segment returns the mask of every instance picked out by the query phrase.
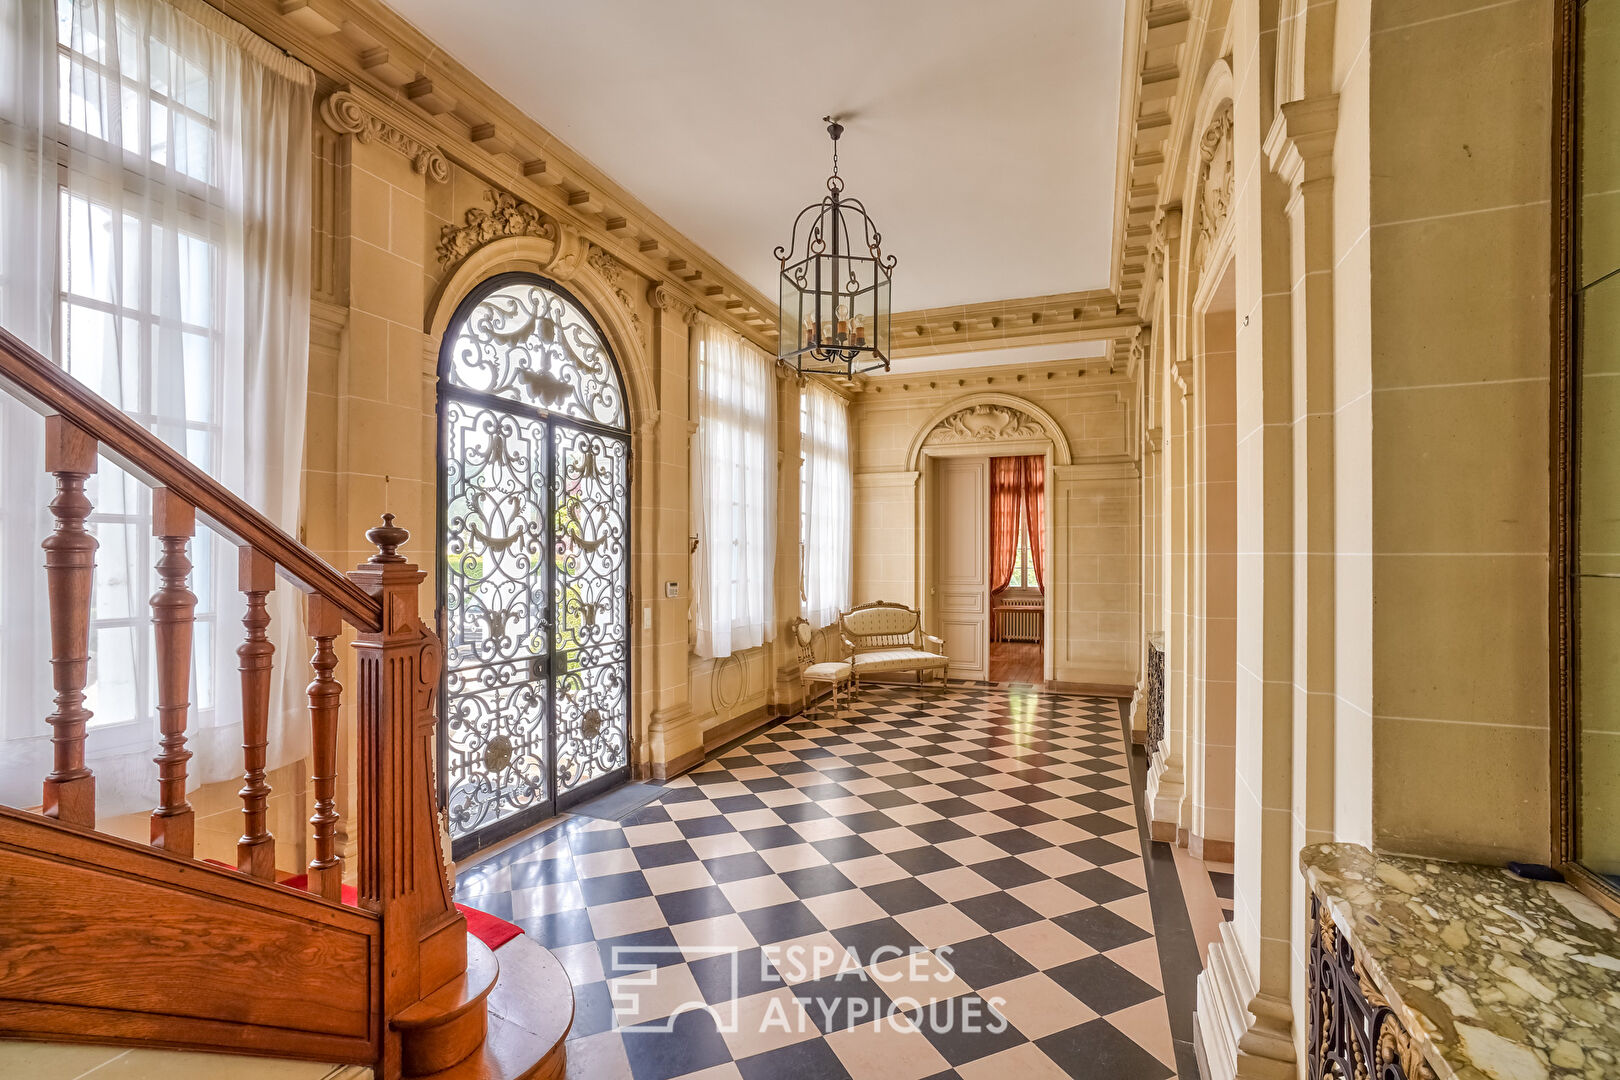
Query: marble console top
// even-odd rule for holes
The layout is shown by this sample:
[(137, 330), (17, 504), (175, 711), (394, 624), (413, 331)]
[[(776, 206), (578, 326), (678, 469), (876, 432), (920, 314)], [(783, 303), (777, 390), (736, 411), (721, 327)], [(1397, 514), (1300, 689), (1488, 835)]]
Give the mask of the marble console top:
[(1377, 986), (1442, 1080), (1613, 1080), (1620, 1077), (1620, 922), (1571, 886), (1523, 880), (1500, 868), (1376, 854), (1356, 844), (1326, 844), (1304, 847), (1299, 862), (1311, 889), (1322, 900)]

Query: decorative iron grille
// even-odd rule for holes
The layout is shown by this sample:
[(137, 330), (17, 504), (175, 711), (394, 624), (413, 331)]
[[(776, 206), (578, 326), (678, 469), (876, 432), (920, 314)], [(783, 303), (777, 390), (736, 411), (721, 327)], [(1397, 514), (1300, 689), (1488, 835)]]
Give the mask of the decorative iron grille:
[(598, 328), (566, 292), (531, 274), (508, 274), (489, 280), (466, 300), (445, 339), (440, 370), (441, 625), (446, 651), (439, 779), (458, 857), (629, 775), (629, 443), (622, 381)]
[(1436, 1075), (1387, 1003), (1367, 977), (1348, 940), (1341, 933), (1315, 894), (1311, 895), (1310, 950), (1308, 980), (1308, 1080), (1436, 1080)]
[(1156, 635), (1149, 638), (1145, 690), (1147, 738), (1147, 750), (1149, 758), (1160, 751), (1164, 737), (1164, 678), (1165, 656), (1162, 638)]

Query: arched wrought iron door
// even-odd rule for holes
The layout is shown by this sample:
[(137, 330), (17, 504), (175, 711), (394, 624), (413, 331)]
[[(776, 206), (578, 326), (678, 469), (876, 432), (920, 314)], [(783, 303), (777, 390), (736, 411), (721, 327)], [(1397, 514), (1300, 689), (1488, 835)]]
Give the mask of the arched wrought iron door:
[(439, 366), (440, 628), (446, 648), (439, 778), (457, 858), (627, 778), (629, 759), (629, 447), (625, 398), (620, 374), (596, 324), (565, 290), (533, 274), (505, 274), (485, 282), (463, 302), (446, 334)]

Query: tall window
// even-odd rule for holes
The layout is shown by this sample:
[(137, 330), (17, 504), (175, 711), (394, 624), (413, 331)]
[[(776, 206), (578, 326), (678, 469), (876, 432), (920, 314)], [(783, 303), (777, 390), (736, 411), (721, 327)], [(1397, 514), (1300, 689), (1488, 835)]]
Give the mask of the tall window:
[(810, 380), (801, 392), (800, 421), (802, 448), (800, 539), (802, 552), (801, 615), (815, 626), (831, 625), (850, 604), (852, 549), (852, 486), (848, 402), (818, 381)]
[(1584, 0), (1575, 9), (1576, 70), (1572, 73), (1575, 110), (1573, 137), (1573, 176), (1566, 175), (1561, 198), (1573, 232), (1564, 234), (1564, 295), (1573, 331), (1567, 365), (1558, 375), (1574, 399), (1573, 475), (1564, 477), (1574, 513), (1564, 550), (1560, 597), (1564, 630), (1574, 645), (1573, 697), (1560, 714), (1563, 754), (1556, 779), (1565, 786), (1557, 848), (1578, 881), (1620, 890), (1620, 0)]
[(700, 656), (723, 657), (773, 638), (777, 455), (774, 360), (725, 327), (706, 320), (699, 346), (697, 402), (698, 426), (693, 445), (692, 472), (698, 548), (695, 567), (696, 647)]
[(1020, 520), (1018, 542), (1009, 588), (1039, 588), (1034, 572), (1027, 521)]
[[(297, 527), (307, 366), (311, 73), (204, 4), (186, 0), (41, 0), (0, 6), (0, 322), (287, 529)], [(154, 659), (148, 599), (156, 589), (149, 489), (104, 460), (90, 488), (99, 547), (91, 613), (91, 763), (122, 754), (125, 761), (98, 770), (98, 809), (114, 814), (150, 805), (151, 747), (155, 740)], [(6, 430), (0, 488), (0, 682), (9, 688), (0, 706), (0, 803), (37, 802), (40, 757), (49, 750), (39, 720), (49, 712), (49, 659), (39, 633), (47, 618), (37, 545), (48, 523), (38, 424), (6, 400), (0, 426)], [(241, 770), (234, 677), (236, 638), (219, 630), (240, 611), (233, 546), (199, 525), (191, 586), (198, 598), (190, 696), (194, 779), (219, 781)], [(277, 646), (295, 656), (296, 605), (278, 596), (272, 611)], [(302, 754), (302, 725), (277, 725), (270, 752), (272, 767)], [(275, 699), (296, 702), (293, 675)]]

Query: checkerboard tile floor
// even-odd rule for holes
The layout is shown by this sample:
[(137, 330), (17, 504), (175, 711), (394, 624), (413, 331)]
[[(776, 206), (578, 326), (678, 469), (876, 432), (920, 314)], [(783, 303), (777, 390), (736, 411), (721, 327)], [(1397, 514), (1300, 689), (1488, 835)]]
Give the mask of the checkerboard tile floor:
[(460, 873), (456, 898), (515, 921), (559, 956), (574, 982), (577, 1008), (569, 1045), (569, 1076), (597, 1080), (840, 1078), (895, 1080), (1070, 1077), (1158, 1080), (1173, 1076), (1174, 1058), (1117, 701), (1007, 687), (955, 686), (946, 689), (872, 688), (840, 718), (781, 723), (672, 783), (661, 797), (618, 822), (568, 817)]

